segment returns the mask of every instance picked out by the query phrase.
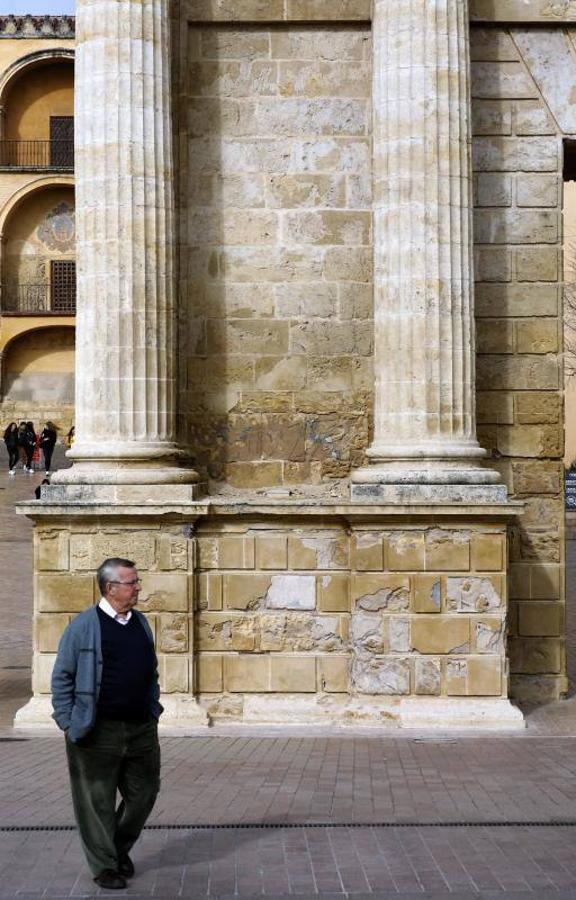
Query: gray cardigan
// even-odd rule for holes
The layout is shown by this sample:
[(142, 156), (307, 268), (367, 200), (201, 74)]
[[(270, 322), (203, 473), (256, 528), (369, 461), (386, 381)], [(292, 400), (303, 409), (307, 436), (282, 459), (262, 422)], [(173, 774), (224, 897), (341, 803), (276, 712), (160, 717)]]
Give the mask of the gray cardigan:
[[(60, 641), (51, 684), (52, 693), (53, 717), (60, 728), (66, 732), (72, 743), (82, 739), (93, 727), (96, 719), (97, 703), (101, 685), (103, 662), (101, 646), (101, 630), (96, 606), (92, 606), (78, 615), (65, 629)], [(150, 711), (154, 718), (158, 719), (163, 709), (159, 701), (159, 686), (156, 656), (155, 660), (154, 675), (150, 696)], [(142, 625), (147, 636), (153, 645), (153, 635), (146, 618), (135, 610), (131, 610)]]

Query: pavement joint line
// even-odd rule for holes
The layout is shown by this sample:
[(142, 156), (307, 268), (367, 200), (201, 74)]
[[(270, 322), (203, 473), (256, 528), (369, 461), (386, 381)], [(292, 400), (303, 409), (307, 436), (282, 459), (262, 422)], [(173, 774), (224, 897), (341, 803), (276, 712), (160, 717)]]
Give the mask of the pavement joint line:
[[(422, 822), (414, 821), (354, 822), (264, 823), (222, 823), (208, 824), (204, 823), (186, 824), (153, 824), (144, 826), (144, 831), (178, 831), (193, 830), (197, 831), (228, 830), (283, 830), (314, 829), (370, 829), (463, 828), (576, 828), (576, 820), (563, 820), (521, 820)], [(0, 833), (17, 832), (76, 832), (76, 825), (64, 825), (0, 825)]]

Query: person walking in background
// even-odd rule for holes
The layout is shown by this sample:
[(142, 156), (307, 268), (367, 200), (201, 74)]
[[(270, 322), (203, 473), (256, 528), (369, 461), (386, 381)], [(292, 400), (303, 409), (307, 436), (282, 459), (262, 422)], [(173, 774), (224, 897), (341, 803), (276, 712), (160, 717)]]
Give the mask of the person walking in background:
[(27, 424), (25, 421), (21, 421), (18, 427), (18, 440), (19, 456), (22, 463), (23, 470), (27, 472), (27, 440), (26, 436), (27, 428)]
[(14, 476), (19, 455), (18, 440), (18, 426), (16, 422), (11, 422), (5, 430), (3, 439), (7, 449), (9, 461), (8, 465), (9, 471), (9, 475)]
[(46, 422), (45, 426), (40, 435), (39, 442), (44, 457), (45, 471), (46, 476), (50, 475), (52, 457), (57, 438), (57, 426), (50, 420)]
[(24, 440), (24, 444), (26, 456), (26, 461), (25, 470), (31, 475), (34, 471), (32, 461), (37, 439), (33, 423), (29, 421), (25, 423)]
[[(75, 816), (85, 854), (96, 883), (105, 889), (122, 889), (135, 871), (129, 853), (139, 836), (154, 805), (160, 784), (160, 749), (158, 739), (158, 719), (163, 710), (159, 700), (158, 668), (152, 632), (145, 616), (134, 610), (142, 585), (133, 561), (121, 558), (108, 558), (100, 565), (96, 574), (101, 596), (98, 605), (89, 607), (72, 620), (62, 635), (52, 677), (53, 718), (66, 736), (66, 748)], [(117, 790), (122, 800), (116, 809)]]
[(71, 448), (74, 442), (75, 436), (75, 427), (73, 424), (66, 436), (66, 444), (67, 450)]

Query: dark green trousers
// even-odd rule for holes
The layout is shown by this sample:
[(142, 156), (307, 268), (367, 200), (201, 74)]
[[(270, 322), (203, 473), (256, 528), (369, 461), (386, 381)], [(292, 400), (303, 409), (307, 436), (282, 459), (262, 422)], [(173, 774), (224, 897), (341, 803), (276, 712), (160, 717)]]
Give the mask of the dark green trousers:
[[(98, 875), (105, 869), (117, 869), (119, 853), (128, 853), (138, 837), (153, 807), (160, 785), (160, 753), (156, 720), (141, 724), (99, 719), (91, 732), (77, 744), (66, 739), (66, 745), (74, 811), (84, 851), (90, 868), (94, 875)], [(117, 793), (122, 799), (117, 807)]]

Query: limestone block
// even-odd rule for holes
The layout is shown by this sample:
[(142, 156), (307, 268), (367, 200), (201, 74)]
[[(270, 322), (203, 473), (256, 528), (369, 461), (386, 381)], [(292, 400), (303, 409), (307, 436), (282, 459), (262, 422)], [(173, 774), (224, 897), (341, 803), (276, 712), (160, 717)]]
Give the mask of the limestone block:
[(343, 176), (336, 174), (295, 173), (287, 175), (270, 175), (266, 180), (266, 192), (267, 204), (270, 208), (283, 209), (300, 208), (304, 207), (340, 208), (345, 206), (345, 199), (346, 183)]
[[(308, 397), (313, 396), (318, 397), (321, 391), (339, 392), (337, 396), (343, 399), (341, 392), (348, 392), (353, 390), (353, 363), (349, 357), (330, 358), (320, 357), (312, 357), (307, 360), (307, 379)], [(295, 401), (300, 409), (301, 394)], [(322, 411), (316, 407), (310, 410), (316, 413)]]
[[(278, 142), (287, 158), (287, 167), (303, 173), (335, 171), (348, 175), (359, 175), (365, 173), (371, 167), (370, 142), (363, 138), (332, 138), (324, 137), (320, 139), (311, 139), (292, 142), (292, 156), (285, 153), (285, 143)], [(352, 270), (345, 266), (344, 253), (338, 253), (337, 258), (339, 266), (344, 266), (344, 272), (349, 275), (351, 271), (363, 272), (367, 266), (370, 270), (370, 261), (365, 253), (355, 256)], [(268, 170), (283, 171), (282, 160), (274, 160), (273, 166), (268, 166)], [(370, 281), (366, 276), (359, 279), (349, 278), (343, 280), (360, 281)]]
[(356, 533), (352, 541), (351, 556), (351, 564), (354, 569), (361, 571), (378, 571), (382, 570), (384, 565), (383, 546), (383, 538), (381, 532), (362, 532)]
[(500, 576), (482, 577), (469, 576), (464, 578), (447, 577), (446, 582), (446, 603), (448, 609), (460, 613), (482, 613), (501, 609), (504, 604), (502, 597), (502, 580)]
[(190, 679), (189, 674), (190, 664), (188, 656), (168, 655), (170, 656), (159, 655), (158, 659), (159, 679), (161, 692), (166, 693), (187, 693), (190, 688)]
[(255, 96), (266, 95), (273, 96), (278, 93), (277, 68), (274, 63), (267, 60), (251, 60), (231, 61), (222, 59), (220, 60), (206, 60), (190, 63), (187, 67), (191, 95), (199, 97), (234, 98), (250, 99)]
[(318, 609), (322, 612), (350, 612), (350, 576), (346, 573), (336, 573), (331, 573), (318, 576)]
[(558, 426), (540, 425), (519, 425), (512, 427), (503, 427), (498, 429), (497, 447), (500, 454), (504, 456), (527, 457), (542, 457), (559, 456), (563, 442), (562, 432)]
[(506, 137), (479, 137), (474, 138), (473, 147), (473, 163), (475, 171), (544, 172), (556, 172), (558, 165), (558, 143), (555, 138), (541, 137), (528, 138)]
[(202, 573), (197, 576), (197, 582), (198, 608), (212, 611), (221, 610), (223, 601), (223, 593), (222, 574), (210, 572), (208, 573)]
[(56, 654), (40, 653), (35, 653), (32, 666), (32, 688), (34, 693), (51, 694), (51, 680), (53, 668), (56, 658)]
[(314, 693), (316, 689), (316, 659), (312, 657), (272, 657), (271, 664), (270, 684), (271, 690), (281, 693)]
[(306, 455), (305, 447), (306, 441), (306, 423), (304, 418), (290, 416), (264, 415), (262, 421), (262, 456), (269, 459), (274, 457), (299, 462), (305, 461)]
[(256, 567), (259, 569), (285, 569), (287, 566), (287, 534), (278, 534), (266, 533), (256, 536)]
[(299, 282), (293, 283), (278, 284), (274, 286), (276, 316), (280, 318), (331, 318), (336, 316), (338, 298), (338, 286), (334, 284), (328, 284)]
[(301, 575), (287, 574), (285, 575), (275, 575), (271, 577), (271, 582), (264, 599), (264, 604), (267, 609), (275, 609), (314, 610), (316, 606), (316, 580), (314, 575)]
[(528, 244), (532, 243), (557, 244), (559, 231), (559, 217), (557, 211), (545, 210), (513, 209), (495, 209), (485, 208), (476, 210), (474, 216), (474, 226), (475, 238), (478, 243), (501, 244)]
[(452, 617), (442, 615), (438, 616), (421, 615), (414, 618), (412, 622), (412, 648), (420, 653), (433, 654), (463, 653), (469, 651), (470, 640), (469, 627), (469, 619)]
[[(271, 31), (271, 59), (322, 60), (365, 60), (370, 58), (371, 50), (371, 37), (368, 29), (348, 29), (340, 25), (336, 28), (296, 28), (276, 29)], [(311, 18), (315, 18), (315, 12), (323, 6), (326, 11), (327, 4), (314, 2), (314, 4), (307, 2), (307, 13)], [(330, 9), (333, 13), (337, 8), (338, 4), (331, 1)], [(355, 2), (348, 5), (357, 9), (359, 5)], [(351, 8), (350, 13), (355, 17)]]
[(508, 284), (477, 284), (476, 289), (476, 316), (481, 317), (498, 317), (557, 316), (559, 306), (559, 295), (558, 286), (554, 284), (521, 284), (512, 283)]
[(137, 569), (145, 570), (154, 568), (157, 532), (140, 529), (89, 533), (76, 532), (70, 534), (70, 568), (74, 570), (87, 570), (94, 571), (106, 558), (119, 557), (134, 560)]
[(138, 603), (143, 612), (152, 611), (180, 611), (187, 612), (191, 605), (189, 595), (189, 576), (184, 573), (144, 573), (142, 577), (142, 589), (140, 593)]
[(502, 569), (504, 564), (504, 536), (494, 533), (473, 533), (471, 539), (471, 561), (472, 569), (480, 571), (498, 571)]
[(285, 485), (299, 485), (301, 484), (314, 485), (320, 484), (322, 480), (321, 463), (317, 462), (310, 462), (304, 463), (285, 461), (283, 465), (283, 480)]
[(288, 350), (288, 324), (280, 321), (273, 322), (268, 319), (254, 320), (242, 319), (222, 321), (213, 319), (208, 321), (207, 329), (208, 353), (216, 355), (221, 353), (228, 354), (238, 353), (263, 354), (285, 354)]
[(558, 636), (562, 633), (563, 623), (563, 608), (559, 603), (531, 601), (532, 602), (519, 604), (519, 635), (529, 637), (553, 637)]
[(357, 176), (353, 175), (347, 177), (347, 188), (348, 208), (353, 209), (371, 209), (373, 202), (373, 183), (369, 173)]
[[(293, 396), (291, 393), (278, 391), (242, 391), (241, 398), (236, 408), (239, 412), (239, 420), (242, 414), (249, 413), (287, 413), (291, 411), (293, 407)], [(260, 416), (255, 416), (253, 421), (260, 422)], [(258, 427), (254, 430), (259, 433), (262, 428)]]
[(508, 173), (493, 172), (481, 173), (476, 176), (476, 204), (483, 207), (506, 207), (512, 205), (512, 178)]
[(505, 30), (498, 28), (484, 28), (476, 26), (471, 29), (470, 38), (470, 52), (472, 60), (477, 61), (499, 60), (504, 61), (514, 61), (519, 59), (519, 54), (510, 36)]
[(407, 571), (414, 570), (418, 571), (424, 569), (424, 534), (416, 532), (412, 533), (411, 532), (390, 535), (385, 542), (387, 567), (391, 570)]
[(514, 415), (513, 396), (509, 394), (505, 394), (497, 392), (478, 392), (477, 397), (477, 422), (481, 424), (514, 424)]
[(502, 679), (502, 663), (500, 657), (492, 658), (470, 658), (467, 662), (467, 688), (466, 692), (468, 696), (497, 696), (501, 694), (503, 690)]
[(63, 571), (69, 569), (69, 533), (61, 530), (44, 529), (35, 531), (35, 571)]
[(516, 339), (516, 348), (518, 353), (556, 353), (559, 349), (560, 336), (558, 320), (539, 319), (535, 321), (519, 321), (515, 323)]
[(560, 465), (554, 462), (534, 461), (527, 462), (512, 462), (513, 484), (515, 495), (532, 494), (559, 494), (561, 487), (561, 480), (563, 473)]
[(329, 693), (348, 693), (350, 686), (350, 658), (341, 656), (334, 656), (330, 657), (317, 657), (317, 668), (319, 679), (319, 690)]
[(414, 581), (414, 611), (417, 613), (439, 613), (441, 610), (441, 580), (439, 576), (435, 575), (416, 575)]
[(502, 655), (504, 648), (504, 621), (500, 618), (492, 618), (484, 617), (473, 622), (471, 626), (472, 632), (474, 638), (472, 651), (478, 653), (489, 653)]
[(356, 657), (353, 661), (351, 679), (353, 688), (359, 693), (377, 695), (405, 695), (410, 693), (410, 665), (408, 660), (389, 658)]
[(260, 28), (248, 29), (243, 26), (236, 29), (231, 27), (223, 28), (213, 28), (207, 27), (190, 29), (190, 36), (197, 35), (200, 39), (198, 52), (194, 53), (190, 47), (190, 58), (202, 58), (215, 60), (230, 59), (236, 60), (269, 59), (270, 55), (270, 31)]
[(510, 556), (513, 561), (525, 560), (529, 561), (536, 560), (545, 563), (559, 563), (561, 558), (561, 547), (562, 541), (559, 528), (554, 531), (542, 531), (516, 528), (511, 530), (511, 549)]
[(288, 547), (288, 553), (289, 567), (296, 570), (307, 569), (347, 569), (349, 564), (349, 550), (347, 536), (341, 533), (303, 531), (299, 530), (289, 536)]
[(441, 664), (439, 660), (427, 659), (415, 659), (415, 694), (422, 695), (439, 696), (441, 691)]
[(561, 498), (542, 497), (538, 496), (533, 496), (525, 498), (525, 510), (522, 523), (527, 529), (534, 528), (538, 528), (542, 530), (546, 529), (556, 532), (560, 518), (564, 511)]
[(371, 249), (361, 247), (336, 247), (327, 250), (324, 259), (324, 277), (329, 280), (370, 283), (373, 276), (373, 262)]
[(510, 249), (506, 247), (496, 247), (476, 246), (474, 253), (475, 266), (474, 267), (476, 282), (506, 282), (510, 281), (512, 273), (512, 254)]
[[(224, 173), (201, 179), (194, 180), (188, 187), (188, 197), (191, 208), (204, 207), (227, 207), (256, 209), (266, 206), (265, 185), (264, 176), (253, 174), (234, 174)], [(269, 292), (265, 290), (263, 296), (256, 290), (254, 296), (258, 307), (258, 298), (266, 296)], [(206, 284), (207, 296), (211, 296), (212, 286)], [(233, 62), (233, 66), (239, 66), (242, 72), (242, 64)], [(225, 64), (221, 63), (216, 66), (216, 72)], [(271, 63), (264, 63), (263, 66), (269, 67)], [(191, 64), (189, 69), (191, 73), (194, 64)]]
[(345, 210), (323, 210), (286, 212), (283, 217), (283, 236), (288, 243), (303, 244), (320, 244), (337, 245), (342, 244), (355, 246), (369, 244), (371, 236), (371, 216), (369, 212)]
[(352, 615), (351, 622), (351, 640), (356, 650), (362, 652), (372, 654), (380, 654), (384, 653), (386, 648), (385, 633), (388, 629), (384, 625), (382, 617), (375, 613), (356, 612)]
[[(224, 214), (219, 211), (210, 211), (203, 209), (196, 212), (190, 211), (188, 215), (188, 240), (192, 246), (205, 243), (217, 245), (221, 242), (240, 246), (245, 245), (275, 245), (278, 241), (280, 229), (279, 213), (252, 209), (228, 211)], [(198, 116), (201, 121), (208, 122), (207, 116), (206, 101), (201, 101), (198, 105)], [(220, 112), (221, 105), (217, 104)]]
[(267, 656), (248, 655), (224, 656), (224, 684), (225, 690), (235, 693), (242, 692), (247, 693), (270, 692), (271, 666), (271, 658)]
[(179, 653), (188, 651), (188, 616), (183, 614), (163, 614), (159, 618), (158, 648), (160, 652), (167, 653)]
[(59, 614), (42, 614), (34, 617), (34, 645), (36, 650), (42, 652), (56, 652), (58, 649), (58, 645), (63, 632), (71, 620), (71, 616)]
[(486, 390), (522, 390), (526, 389), (547, 390), (557, 390), (559, 382), (559, 370), (557, 360), (551, 356), (524, 355), (520, 356), (502, 356), (492, 355), (488, 357), (479, 357), (477, 361), (477, 379), (479, 387)]
[(425, 552), (426, 556), (426, 570), (431, 571), (467, 571), (470, 567), (470, 537), (468, 533), (444, 531), (440, 529), (434, 529), (426, 534)]
[(471, 68), (471, 89), (473, 98), (524, 99), (533, 99), (538, 97), (538, 92), (531, 78), (520, 61), (485, 61), (483, 62), (473, 62)]
[(513, 110), (512, 103), (492, 100), (481, 100), (475, 99), (472, 105), (472, 129), (474, 135), (511, 135), (512, 131), (512, 120)]
[(223, 688), (223, 657), (220, 655), (199, 654), (196, 658), (196, 682), (195, 686), (198, 692), (221, 692)]
[(533, 565), (530, 569), (530, 595), (532, 599), (544, 600), (561, 599), (561, 569), (557, 566)]
[(196, 648), (202, 651), (251, 651), (256, 649), (258, 633), (257, 624), (253, 617), (221, 613), (201, 614), (196, 620), (195, 637)]
[(557, 174), (521, 174), (516, 176), (516, 202), (519, 207), (558, 207), (560, 200), (560, 183)]
[(37, 598), (37, 607), (39, 612), (80, 612), (93, 604), (94, 580), (92, 575), (47, 575), (39, 574), (36, 582)]
[(264, 357), (255, 360), (255, 387), (260, 390), (267, 391), (298, 391), (304, 388), (306, 383), (306, 369), (299, 358)]
[(552, 673), (559, 674), (562, 670), (562, 643), (559, 638), (509, 638), (508, 645), (511, 672), (515, 673), (538, 674)]
[(477, 324), (477, 352), (490, 354), (497, 353), (514, 353), (515, 349), (514, 336), (514, 324), (511, 320), (501, 319), (490, 320), (486, 319), (480, 319)]
[(261, 632), (260, 639), (260, 647), (261, 651), (280, 652), (304, 652), (315, 651), (324, 653), (342, 650), (344, 645), (344, 620), (336, 616), (312, 616), (308, 614), (289, 613), (285, 614), (271, 614), (260, 616), (259, 624)]
[(190, 547), (189, 542), (182, 534), (166, 533), (166, 532), (157, 536), (156, 543), (156, 562), (159, 570), (187, 570), (189, 566), (189, 551)]
[(516, 276), (519, 282), (557, 282), (559, 274), (559, 261), (558, 248), (551, 246), (543, 247), (518, 247), (515, 252), (516, 268)]
[(465, 696), (467, 692), (467, 660), (463, 659), (448, 660), (446, 664), (445, 677), (445, 688), (447, 696)]
[(228, 464), (225, 468), (225, 474), (228, 481), (232, 486), (242, 488), (258, 488), (276, 486), (282, 483), (283, 477), (283, 471), (281, 462), (270, 462), (262, 461), (257, 463), (241, 462)]
[(400, 652), (405, 653), (409, 652), (411, 648), (410, 635), (410, 619), (405, 617), (391, 616), (388, 621), (389, 639), (389, 650), (392, 652)]
[(239, 609), (248, 610), (264, 608), (267, 601), (267, 594), (272, 582), (272, 576), (258, 573), (238, 573), (234, 574), (224, 574), (223, 579), (223, 586), (224, 606), (228, 609)]
[(539, 100), (518, 100), (514, 105), (514, 122), (513, 122), (515, 133), (519, 136), (546, 135), (552, 135), (556, 133), (557, 128), (545, 105)]
[(539, 392), (527, 391), (515, 395), (514, 402), (516, 420), (519, 425), (540, 424), (554, 424), (560, 422), (561, 410), (561, 398), (556, 394), (549, 392)]
[(368, 61), (358, 62), (317, 60), (313, 61), (290, 60), (281, 62), (278, 68), (278, 84), (280, 95), (286, 97), (331, 97), (366, 98), (370, 91), (370, 66)]
[(408, 610), (410, 606), (410, 580), (409, 576), (383, 574), (365, 575), (352, 576), (352, 603), (354, 608), (370, 612), (394, 612)]
[[(370, 0), (286, 0), (286, 18), (305, 22), (317, 20), (323, 21), (328, 20), (333, 20), (337, 22), (358, 20), (364, 22), (369, 22), (371, 13), (371, 5)], [(364, 44), (369, 44), (369, 33), (364, 32)], [(350, 32), (345, 32), (347, 36)]]
[(339, 323), (314, 320), (308, 322), (292, 324), (290, 328), (290, 343), (291, 351), (296, 354), (325, 357), (336, 356), (371, 356), (373, 339), (369, 323), (356, 321)]

